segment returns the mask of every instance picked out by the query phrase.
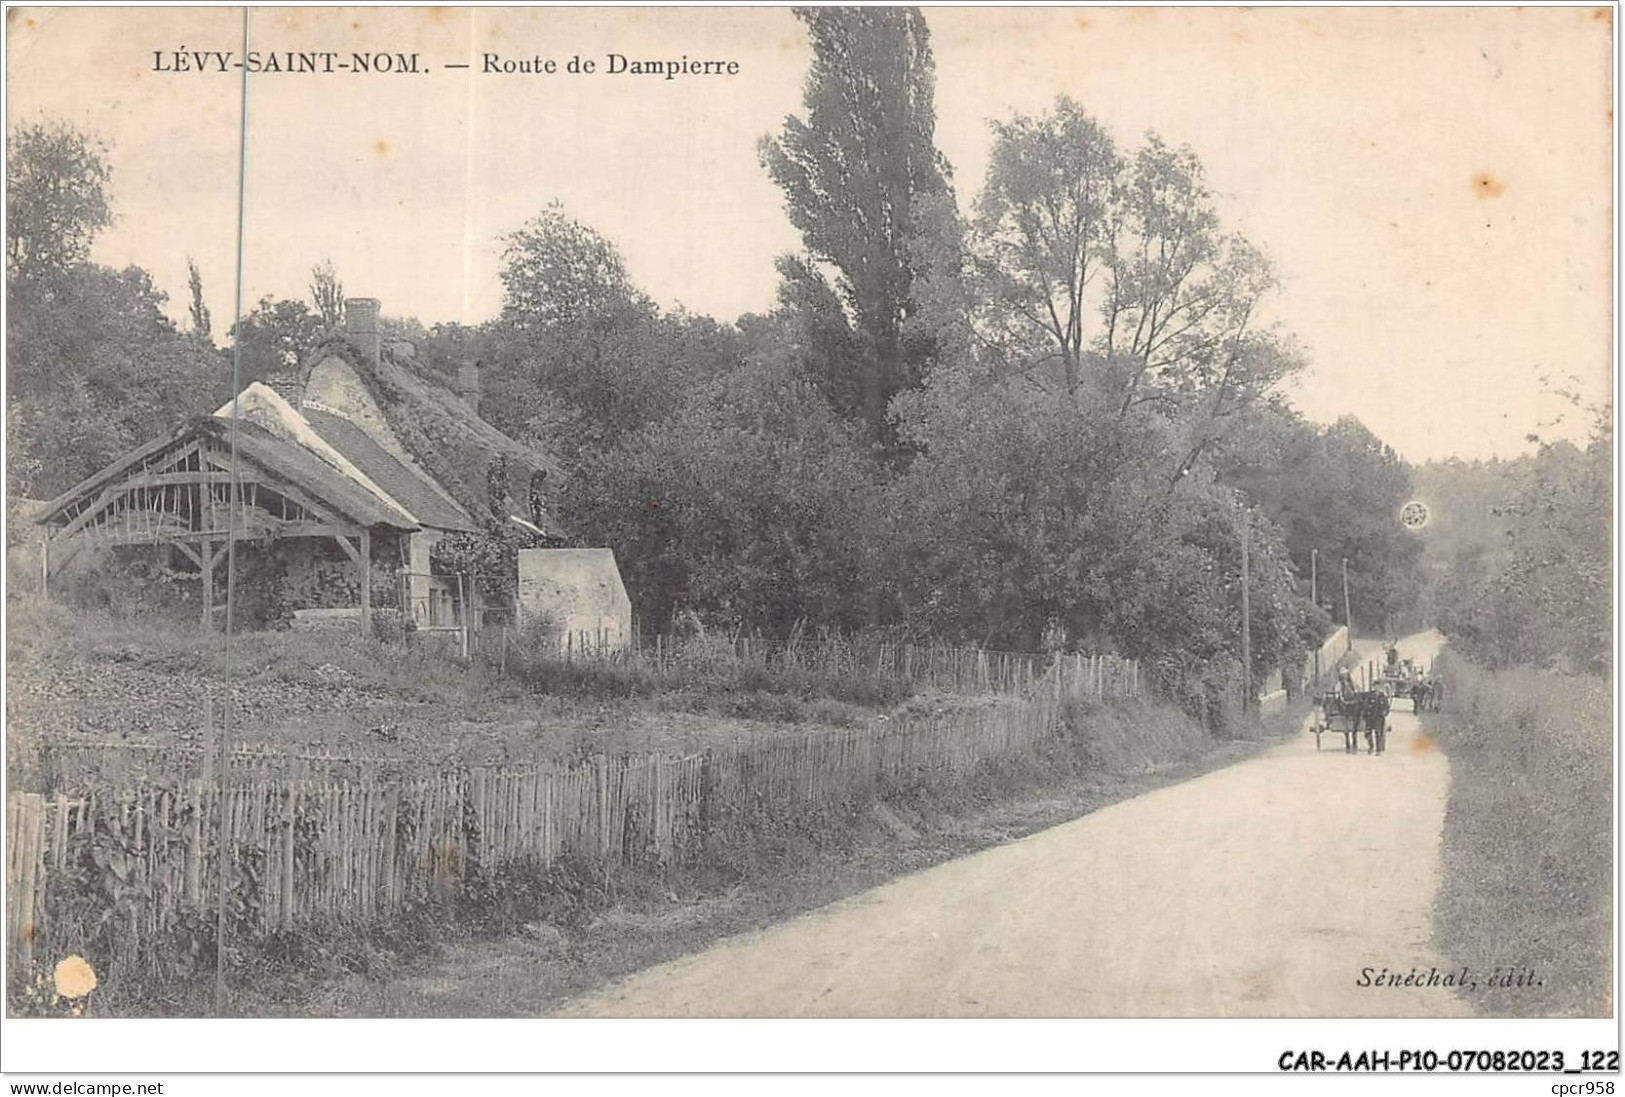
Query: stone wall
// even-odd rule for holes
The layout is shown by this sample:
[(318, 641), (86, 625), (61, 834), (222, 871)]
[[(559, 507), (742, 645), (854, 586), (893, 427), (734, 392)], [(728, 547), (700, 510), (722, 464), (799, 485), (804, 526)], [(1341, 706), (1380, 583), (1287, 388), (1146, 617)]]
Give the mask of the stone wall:
[(631, 605), (611, 550), (601, 549), (526, 549), (518, 553), (518, 604), (523, 619), (545, 622), (562, 647), (578, 649), (584, 645), (619, 650), (631, 644)]

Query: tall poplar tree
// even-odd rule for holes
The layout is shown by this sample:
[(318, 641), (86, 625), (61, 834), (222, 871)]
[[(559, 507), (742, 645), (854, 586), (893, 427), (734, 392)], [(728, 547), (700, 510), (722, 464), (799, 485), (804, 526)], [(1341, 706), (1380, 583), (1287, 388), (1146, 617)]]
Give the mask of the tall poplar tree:
[[(802, 234), (811, 262), (793, 259), (781, 262), (781, 302), (804, 330), (803, 353), (832, 403), (843, 413), (865, 420), (878, 437), (889, 438), (887, 406), (893, 394), (918, 384), (931, 351), (930, 339), (910, 331), (907, 322), (916, 307), (915, 284), (924, 274), (926, 251), (919, 243), (922, 199), (947, 192), (950, 169), (934, 145), (934, 70), (927, 24), (918, 10), (910, 8), (814, 8), (795, 11), (809, 31), (815, 56), (804, 89), (805, 118), (790, 116), (779, 136), (761, 141), (762, 163), (786, 195), (787, 214)], [(834, 268), (833, 288), (820, 267)], [(826, 307), (833, 297), (844, 307), (839, 312)]]

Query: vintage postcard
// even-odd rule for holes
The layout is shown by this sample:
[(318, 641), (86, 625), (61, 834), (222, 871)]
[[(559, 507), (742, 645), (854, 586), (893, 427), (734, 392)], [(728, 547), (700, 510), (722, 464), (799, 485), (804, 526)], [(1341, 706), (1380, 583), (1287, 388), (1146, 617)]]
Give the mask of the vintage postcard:
[[(1617, 1071), (1613, 662), (1614, 7), (915, 8), (897, 7), (13, 7), (6, 10), (6, 1015), (59, 1042), (86, 1018), (511, 1018), (1590, 1019), (1584, 1037), (1481, 1045), (1355, 1026), (1344, 1043), (1226, 1043), (1178, 1062), (1266, 1071)], [(1050, 1068), (1127, 1069), (1106, 1044)]]

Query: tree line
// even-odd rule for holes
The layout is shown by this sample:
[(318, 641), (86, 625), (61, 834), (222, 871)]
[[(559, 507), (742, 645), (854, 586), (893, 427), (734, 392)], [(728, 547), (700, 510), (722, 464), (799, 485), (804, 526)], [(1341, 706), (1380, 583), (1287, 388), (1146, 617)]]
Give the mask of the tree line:
[[(760, 158), (805, 246), (779, 259), (776, 307), (729, 322), (659, 306), (634, 282), (613, 242), (552, 204), (503, 239), (501, 314), (476, 327), (391, 319), (391, 336), (413, 340), (419, 368), (451, 374), (466, 356), (484, 363), (486, 417), (512, 436), (555, 454), (568, 471), (554, 504), (575, 539), (615, 549), (639, 615), (654, 629), (685, 617), (727, 628), (873, 630), (1014, 649), (1112, 650), (1148, 661), (1170, 680), (1218, 680), (1239, 666), (1240, 543), (1248, 531), (1255, 674), (1302, 657), (1343, 614), (1340, 589), (1309, 598), (1309, 560), (1352, 562), (1350, 599), (1357, 626), (1381, 629), (1418, 604), (1423, 580), (1420, 543), (1395, 520), (1411, 489), (1408, 466), (1354, 419), (1320, 428), (1290, 410), (1280, 389), (1307, 361), (1289, 332), (1260, 318), (1277, 283), (1265, 255), (1223, 224), (1198, 156), (1151, 133), (1130, 147), (1074, 100), (992, 123), (988, 172), (963, 210), (951, 166), (934, 144), (934, 68), (926, 19), (915, 9), (798, 9), (814, 48), (801, 112), (759, 143)], [(201, 412), (229, 397), (228, 355), (215, 349), (195, 267), (189, 331), (169, 321), (148, 274), (91, 263), (88, 245), (111, 218), (109, 156), (94, 138), (53, 122), (12, 132), (9, 255), (12, 494), (53, 494), (170, 422), (179, 407)], [(316, 267), (307, 299), (264, 299), (232, 328), (248, 380), (264, 377), (342, 318), (337, 271)]]
[(1435, 574), (1432, 594), (1433, 616), (1456, 650), (1491, 670), (1520, 665), (1598, 675), (1611, 673), (1613, 437), (1610, 416), (1604, 408), (1591, 409), (1591, 431), (1584, 444), (1539, 439), (1537, 452), (1510, 460), (1432, 462), (1417, 469), (1418, 490), (1435, 505), (1427, 562)]

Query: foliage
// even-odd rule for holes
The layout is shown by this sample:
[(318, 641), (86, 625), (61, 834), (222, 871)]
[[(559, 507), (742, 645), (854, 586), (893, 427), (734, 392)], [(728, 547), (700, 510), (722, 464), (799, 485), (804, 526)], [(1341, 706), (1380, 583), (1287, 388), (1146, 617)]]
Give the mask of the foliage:
[(1356, 630), (1390, 634), (1419, 626), (1425, 584), (1422, 538), (1399, 523), (1399, 511), (1412, 494), (1410, 470), (1398, 456), (1355, 419), (1346, 417), (1326, 428), (1317, 427), (1273, 401), (1247, 410), (1238, 429), (1215, 452), (1214, 463), (1222, 480), (1239, 488), (1282, 527), (1287, 552), (1300, 578), (1318, 573), (1317, 601), (1334, 622), (1343, 623), (1342, 560), (1348, 560), (1349, 601)]
[[(961, 347), (1058, 400), (1106, 400), (1122, 418), (1143, 407), (1179, 425), (1166, 474), (1173, 480), (1185, 475), (1230, 432), (1242, 413), (1304, 364), (1288, 335), (1257, 322), (1258, 304), (1276, 285), (1268, 263), (1243, 237), (1224, 232), (1201, 165), (1190, 148), (1172, 148), (1152, 133), (1133, 155), (1121, 154), (1104, 126), (1067, 97), (1060, 97), (1049, 115), (996, 122), (988, 173), (959, 263), (969, 290), (960, 296)], [(951, 283), (937, 283), (936, 292), (953, 292)]]
[(323, 320), (301, 301), (274, 298), (268, 295), (258, 301), (253, 311), (232, 327), (230, 331), (239, 360), (240, 381), (243, 388), (255, 381), (265, 381), (296, 367), (304, 354), (323, 333)]
[(679, 312), (664, 315), (631, 283), (618, 250), (598, 233), (574, 220), (556, 203), (505, 238), (503, 315), (474, 341), (486, 368), (486, 407), (492, 422), (513, 437), (557, 453), (568, 461), (609, 447), (671, 414), (673, 396), (733, 365), (739, 356), (730, 331), (713, 321)]
[(221, 359), (207, 343), (183, 337), (162, 311), (166, 300), (146, 271), (133, 267), (118, 271), (89, 262), (88, 253), (96, 234), (113, 220), (106, 187), (111, 177), (104, 144), (62, 122), (41, 122), (14, 129), (8, 149), (7, 326), (9, 493), (52, 497), (173, 423), (178, 410), (202, 411), (225, 390)]
[[(789, 219), (801, 231), (811, 259), (781, 259), (781, 301), (808, 334), (809, 374), (823, 383), (833, 404), (844, 414), (861, 418), (878, 437), (886, 437), (886, 403), (897, 393), (918, 383), (931, 352), (930, 343), (910, 333), (907, 323), (916, 306), (913, 283), (923, 275), (917, 207), (922, 197), (946, 192), (949, 168), (934, 146), (934, 67), (926, 23), (917, 8), (814, 8), (795, 11), (808, 30), (815, 56), (804, 89), (805, 118), (789, 117), (779, 138), (764, 138), (760, 150), (764, 165), (785, 194)], [(832, 288), (816, 264), (829, 264), (837, 275)]]
[(10, 135), (7, 152), (7, 275), (13, 281), (51, 280), (87, 262), (90, 246), (98, 232), (112, 223), (113, 217), (106, 189), (111, 177), (106, 144), (58, 119), (19, 125)]
[(682, 610), (718, 623), (766, 628), (782, 635), (800, 618), (819, 626), (848, 627), (864, 622), (874, 608), (865, 583), (872, 571), (863, 512), (877, 473), (853, 431), (837, 418), (804, 375), (781, 355), (755, 361), (693, 393), (673, 417), (613, 450), (587, 458), (566, 487), (564, 523), (590, 543), (614, 545), (630, 594), (643, 619), (660, 629)]
[(326, 259), (312, 268), (309, 288), (311, 299), (322, 326), (328, 330), (337, 329), (343, 323), (345, 295), (343, 286), (331, 259)]
[[(1607, 414), (1598, 412), (1591, 441), (1582, 449), (1568, 443), (1543, 444), (1536, 454), (1490, 468), (1465, 466), (1426, 469), (1434, 507), (1442, 518), (1441, 538), (1429, 550), (1443, 574), (1435, 596), (1438, 625), (1464, 655), (1495, 669), (1519, 664), (1604, 674), (1611, 668), (1613, 435)], [(1474, 527), (1480, 532), (1470, 537), (1460, 531)]]
[(194, 260), (189, 257), (187, 262), (189, 299), (189, 315), (192, 327), (192, 334), (201, 341), (212, 345), (212, 321), (210, 312), (204, 298), (201, 274)]
[(161, 309), (166, 299), (145, 271), (133, 267), (118, 271), (87, 263), (69, 272), (8, 281), (8, 439), (14, 448), (9, 491), (21, 495), (53, 497), (111, 462), (116, 456), (174, 426), (178, 415), (204, 413), (229, 396), (229, 374), (215, 349), (179, 333)]

